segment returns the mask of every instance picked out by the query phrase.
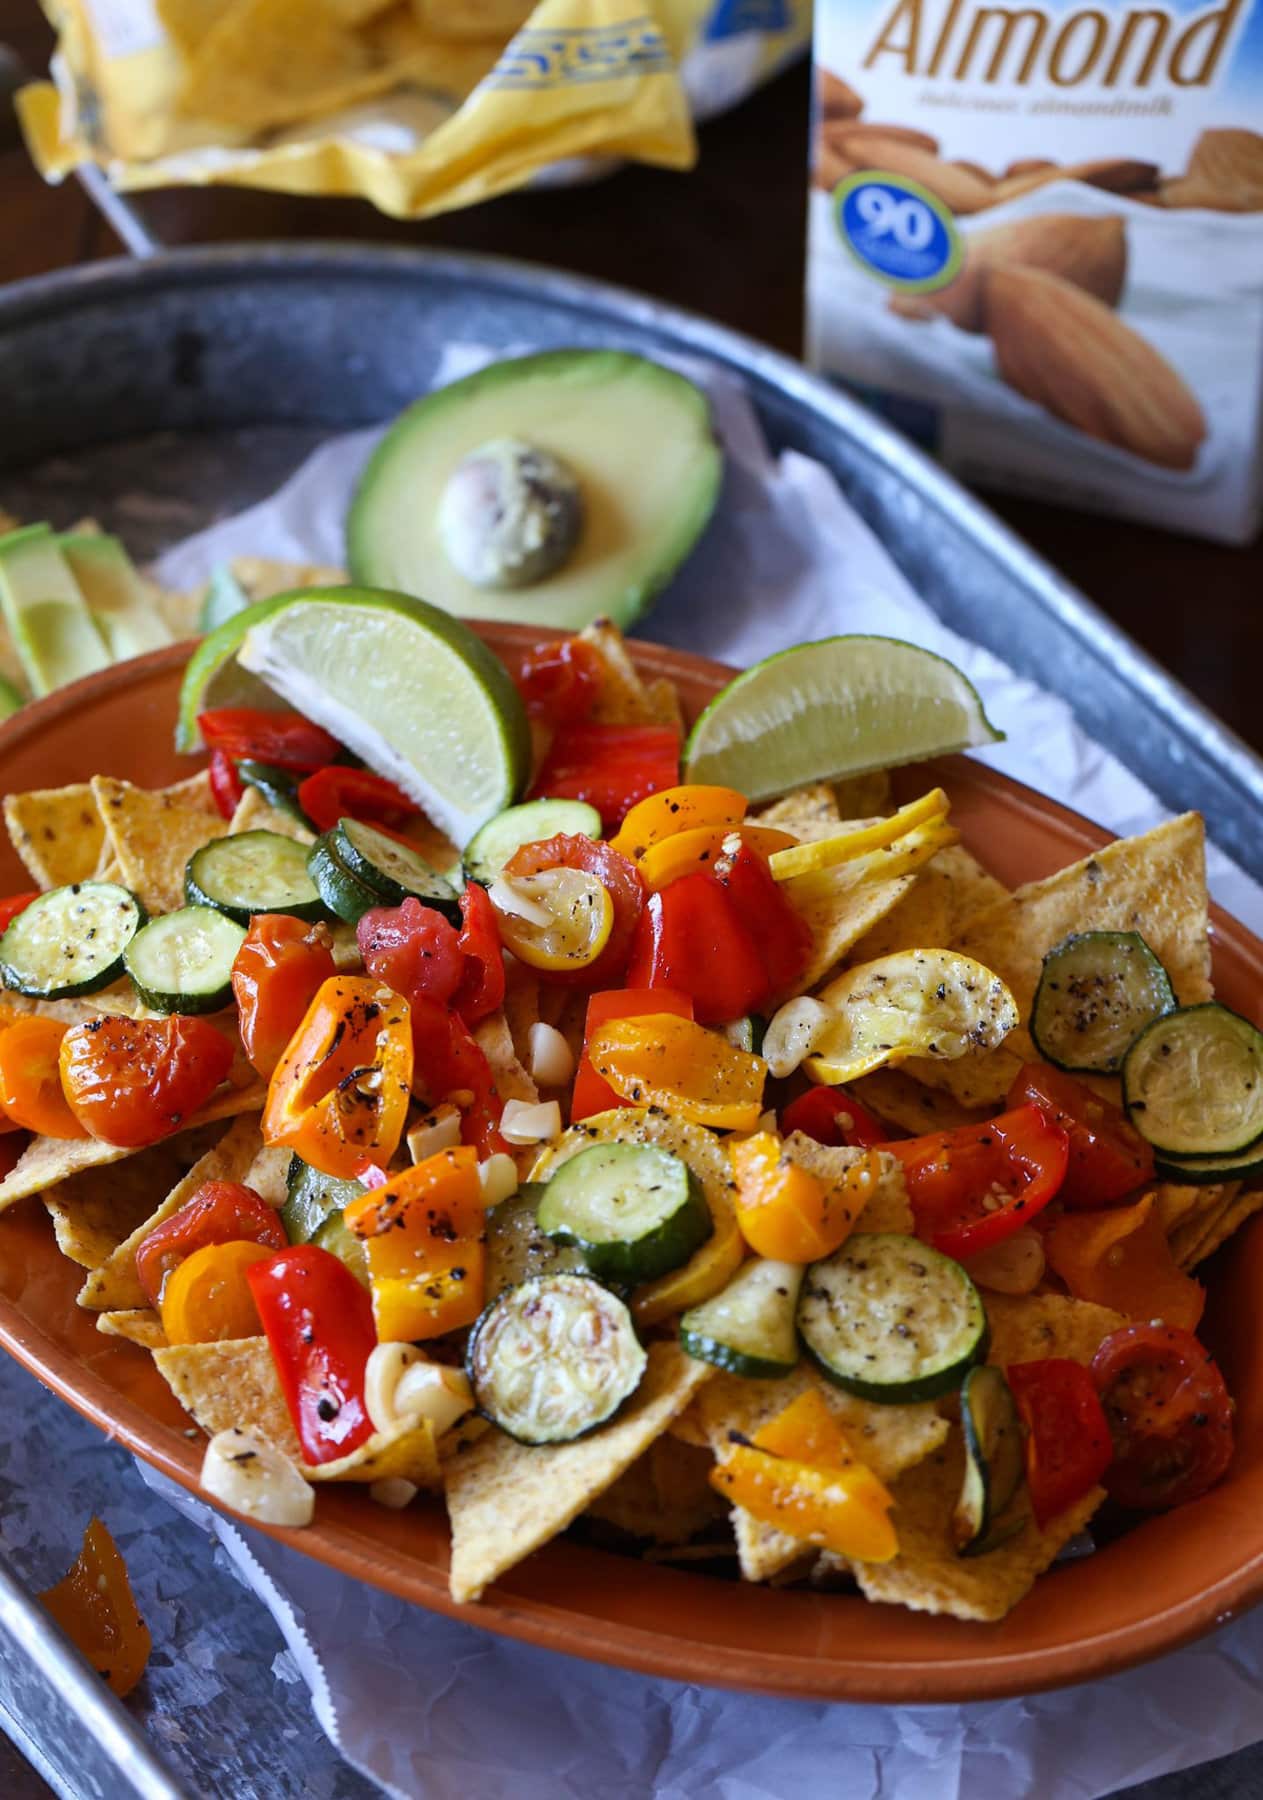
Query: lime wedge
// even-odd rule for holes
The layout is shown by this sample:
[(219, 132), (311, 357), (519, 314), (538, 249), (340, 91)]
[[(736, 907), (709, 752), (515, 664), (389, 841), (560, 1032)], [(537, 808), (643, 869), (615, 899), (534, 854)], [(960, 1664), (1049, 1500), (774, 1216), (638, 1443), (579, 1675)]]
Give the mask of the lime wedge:
[(245, 622), (237, 663), (308, 718), (325, 727), (375, 769), (405, 790), (458, 847), (463, 847), (479, 827), (516, 800), (531, 771), (531, 737), (523, 704), (504, 666), (469, 628), (453, 616), (412, 597), (372, 588), (321, 589), (276, 598), (227, 621), (221, 631)]
[(800, 645), (762, 661), (727, 684), (699, 717), (684, 748), (684, 780), (736, 788), (753, 801), (769, 798), (801, 785), (883, 769), (1001, 740), (1004, 735), (989, 723), (976, 689), (954, 665), (935, 654), (896, 638), (853, 634)]
[(24, 697), (12, 681), (0, 674), (0, 720), (7, 719), (24, 704)]
[(284, 593), (234, 613), (203, 638), (186, 667), (181, 689), (175, 739), (176, 750), (189, 754), (202, 748), (197, 719), (199, 713), (221, 707), (246, 706), (278, 710), (285, 704), (269, 687), (238, 664), (236, 655), (250, 626), (288, 603), (296, 595)]

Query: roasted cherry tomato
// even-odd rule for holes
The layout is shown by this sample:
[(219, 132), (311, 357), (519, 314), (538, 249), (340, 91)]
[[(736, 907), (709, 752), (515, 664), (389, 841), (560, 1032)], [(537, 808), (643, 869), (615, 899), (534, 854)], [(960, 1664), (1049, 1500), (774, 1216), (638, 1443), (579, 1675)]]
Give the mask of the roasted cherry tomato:
[(126, 1566), (106, 1526), (94, 1517), (86, 1529), (79, 1555), (63, 1580), (39, 1596), (45, 1609), (119, 1697), (125, 1697), (136, 1686), (144, 1672), (151, 1649), (151, 1636), (135, 1604)]
[(369, 1292), (337, 1257), (312, 1243), (293, 1247), (252, 1266), (246, 1273), (306, 1463), (315, 1467), (352, 1453), (371, 1437), (374, 1430), (365, 1399), (365, 1369), (377, 1341)]
[(1090, 1491), (1105, 1473), (1113, 1454), (1109, 1428), (1089, 1369), (1066, 1358), (1052, 1358), (1011, 1365), (1004, 1371), (1024, 1426), (1027, 1482), (1036, 1523), (1043, 1529), (1052, 1519)]
[(531, 797), (575, 798), (595, 806), (608, 832), (616, 829), (632, 805), (660, 790), (677, 784), (680, 736), (674, 728), (652, 725), (617, 725), (580, 723), (564, 726), (555, 737), (532, 788)]
[(987, 1122), (912, 1139), (888, 1142), (884, 1147), (902, 1163), (918, 1233), (949, 1257), (967, 1257), (998, 1243), (1030, 1222), (1057, 1194), (1065, 1175), (1069, 1150), (1067, 1133), (1038, 1106), (1028, 1103)]
[(33, 890), (10, 896), (0, 901), (0, 933), (38, 897), (40, 890)]
[(275, 1248), (245, 1239), (206, 1244), (190, 1253), (172, 1270), (163, 1290), (160, 1312), (163, 1331), (170, 1344), (199, 1344), (246, 1338), (257, 1335), (259, 1327), (258, 1313), (246, 1274), (251, 1267), (270, 1258)]
[(505, 968), (495, 911), (485, 889), (476, 882), (467, 882), (460, 899), (462, 921), (459, 942), (464, 958), (464, 974), (452, 1001), (453, 1009), (471, 1026), (500, 1007), (505, 997)]
[(223, 818), (231, 820), (244, 793), (244, 786), (235, 764), (224, 750), (216, 749), (212, 752), (208, 771), (212, 797), (218, 811)]
[(410, 1002), (425, 996), (446, 1006), (459, 989), (465, 974), (465, 962), (458, 931), (445, 916), (410, 895), (399, 906), (374, 908), (363, 915), (356, 928), (357, 942), (367, 971)]
[(509, 1149), (498, 1129), (503, 1108), (486, 1055), (459, 1016), (433, 1000), (421, 996), (412, 1006), (413, 1058), (413, 1091), (426, 1107), (434, 1107), (447, 1100), (459, 1106), (462, 1122), (462, 1143), (476, 1147), (481, 1159)]
[(813, 1086), (782, 1109), (780, 1119), (782, 1136), (798, 1130), (824, 1146), (868, 1148), (888, 1144), (891, 1132), (843, 1087)]
[(62, 1087), (72, 1112), (90, 1135), (115, 1145), (139, 1149), (180, 1131), (209, 1099), (230, 1071), (233, 1053), (229, 1040), (204, 1019), (174, 1015), (159, 1019), (99, 1018), (71, 1028), (62, 1041), (59, 1061)]
[(9, 1123), (46, 1136), (73, 1139), (87, 1135), (84, 1126), (71, 1109), (63, 1090), (59, 1058), (68, 1027), (57, 1021), (39, 1016), (17, 1018), (0, 1032), (0, 1101)]
[(270, 1077), (320, 986), (336, 973), (329, 931), (324, 925), (304, 923), (287, 914), (258, 914), (253, 917), (232, 969), (232, 987), (238, 1013), (238, 1026), (247, 1058), (259, 1073)]
[(508, 877), (529, 877), (560, 866), (581, 871), (597, 879), (609, 895), (614, 914), (608, 942), (594, 960), (577, 969), (549, 969), (544, 976), (550, 983), (595, 989), (608, 986), (625, 969), (645, 904), (645, 887), (634, 865), (612, 847), (579, 834), (562, 834), (519, 848), (504, 867)]
[(330, 830), (341, 817), (395, 827), (415, 816), (418, 810), (414, 801), (393, 783), (369, 771), (342, 765), (333, 765), (318, 769), (301, 783), (297, 792), (298, 804), (318, 831)]
[(213, 1180), (203, 1183), (183, 1206), (148, 1233), (136, 1250), (136, 1273), (150, 1303), (155, 1309), (161, 1305), (164, 1286), (171, 1272), (196, 1250), (211, 1245), (246, 1240), (283, 1250), (289, 1242), (277, 1211), (253, 1189), (238, 1182)]
[(221, 750), (234, 760), (250, 759), (297, 771), (313, 771), (333, 762), (341, 748), (328, 732), (296, 713), (249, 708), (219, 708), (198, 715), (198, 727), (204, 743), (211, 750)]
[(1104, 1339), (1093, 1360), (1092, 1371), (1114, 1446), (1114, 1460), (1104, 1484), (1122, 1506), (1143, 1511), (1165, 1510), (1198, 1498), (1218, 1482), (1230, 1464), (1234, 1449), (1233, 1404), (1218, 1366), (1200, 1341), (1187, 1330), (1155, 1323), (1126, 1326)]
[(1154, 1177), (1154, 1153), (1120, 1109), (1071, 1076), (1043, 1063), (1024, 1064), (1008, 1093), (1007, 1105), (1012, 1108), (1033, 1102), (1041, 1106), (1069, 1136), (1069, 1158), (1059, 1198), (1068, 1209), (1091, 1209), (1109, 1205), (1131, 1194)]
[(587, 718), (600, 690), (602, 663), (598, 651), (580, 638), (567, 638), (533, 647), (524, 653), (514, 678), (529, 715), (553, 725), (570, 724)]

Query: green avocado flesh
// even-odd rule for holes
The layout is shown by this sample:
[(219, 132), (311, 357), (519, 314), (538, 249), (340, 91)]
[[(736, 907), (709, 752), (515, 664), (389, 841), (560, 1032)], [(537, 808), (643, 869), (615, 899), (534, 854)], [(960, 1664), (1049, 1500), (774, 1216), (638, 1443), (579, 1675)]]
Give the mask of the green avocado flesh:
[[(611, 351), (567, 350), (500, 362), (420, 399), (392, 426), (369, 461), (352, 502), (347, 529), (348, 559), (353, 581), (409, 592), (455, 614), (578, 630), (604, 615), (626, 629), (640, 616), (693, 548), (714, 510), (724, 465), (704, 395), (683, 377), (638, 355)], [(517, 439), (559, 457), (578, 479), (584, 516), (575, 548), (558, 571), (529, 585), (500, 592), (476, 586), (458, 572), (443, 549), (437, 520), (448, 479), (465, 457), (494, 439)]]
[(36, 524), (0, 537), (0, 607), (32, 692), (38, 697), (61, 685), (108, 666), (111, 658), (57, 541), (47, 526)]
[(57, 543), (115, 662), (164, 647), (175, 640), (151, 597), (147, 594), (125, 549), (117, 538), (98, 533), (62, 535)]

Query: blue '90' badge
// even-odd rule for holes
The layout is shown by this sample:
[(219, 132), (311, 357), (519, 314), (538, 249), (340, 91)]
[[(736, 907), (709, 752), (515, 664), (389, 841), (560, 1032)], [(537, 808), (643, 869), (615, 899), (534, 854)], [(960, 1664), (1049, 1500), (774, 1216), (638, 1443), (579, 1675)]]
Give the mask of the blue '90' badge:
[(834, 218), (841, 238), (853, 257), (872, 275), (906, 292), (931, 291), (947, 285), (958, 272), (962, 258), (962, 245), (950, 212), (936, 196), (914, 181), (898, 175), (864, 171), (848, 176), (833, 193)]

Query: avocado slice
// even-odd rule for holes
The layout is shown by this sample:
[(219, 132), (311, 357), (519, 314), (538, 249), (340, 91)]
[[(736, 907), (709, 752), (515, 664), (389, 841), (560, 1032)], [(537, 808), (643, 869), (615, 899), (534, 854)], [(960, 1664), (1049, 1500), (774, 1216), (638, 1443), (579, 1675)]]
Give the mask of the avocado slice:
[[(603, 615), (626, 629), (640, 616), (693, 548), (714, 510), (724, 467), (705, 396), (682, 376), (634, 353), (570, 349), (501, 361), (422, 398), (400, 416), (371, 457), (354, 495), (347, 523), (348, 564), (355, 582), (408, 592), (460, 616), (499, 619), (578, 630)], [(554, 572), (513, 587), (476, 585), (459, 570), (446, 549), (439, 520), (454, 472), (477, 452), (492, 461), (508, 444), (538, 450), (563, 465), (579, 483), (582, 514), (573, 548)]]
[(110, 665), (109, 654), (50, 526), (38, 523), (0, 536), (0, 607), (33, 694), (40, 697), (55, 688)]
[(142, 586), (135, 568), (119, 539), (99, 533), (80, 533), (59, 536), (59, 547), (115, 662), (164, 647), (175, 641), (173, 635)]

